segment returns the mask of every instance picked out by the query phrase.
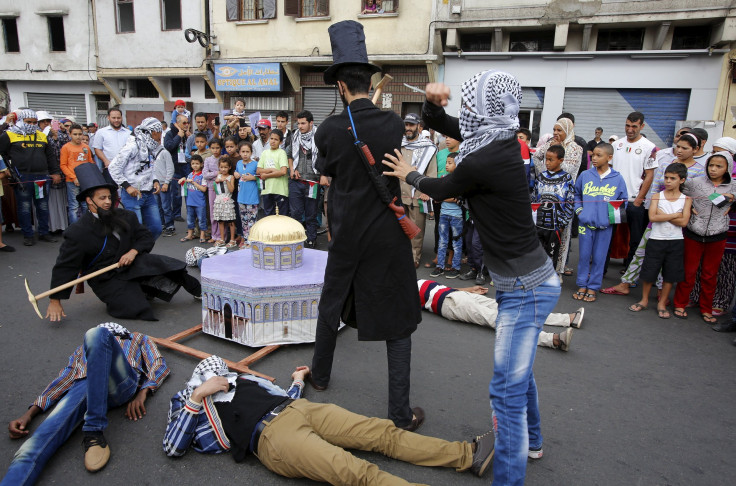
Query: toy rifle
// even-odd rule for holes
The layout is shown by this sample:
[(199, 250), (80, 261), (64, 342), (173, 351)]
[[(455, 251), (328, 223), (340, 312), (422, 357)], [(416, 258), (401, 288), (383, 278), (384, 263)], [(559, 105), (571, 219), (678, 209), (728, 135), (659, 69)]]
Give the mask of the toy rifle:
[(368, 146), (363, 142), (359, 141), (352, 127), (348, 127), (348, 131), (352, 134), (355, 139), (355, 146), (372, 182), (378, 193), (382, 203), (387, 205), (390, 210), (394, 213), (403, 231), (410, 240), (415, 237), (422, 231), (414, 222), (407, 218), (403, 206), (396, 204), (397, 200), (397, 196), (392, 196), (384, 181), (375, 166), (375, 160)]

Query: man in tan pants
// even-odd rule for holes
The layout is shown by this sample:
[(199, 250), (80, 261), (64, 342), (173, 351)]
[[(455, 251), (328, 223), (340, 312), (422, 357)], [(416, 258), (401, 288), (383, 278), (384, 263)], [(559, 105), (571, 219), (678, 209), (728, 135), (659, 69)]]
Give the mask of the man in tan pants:
[[(405, 133), (401, 149), (402, 155), (405, 160), (411, 161), (412, 166), (420, 173), (429, 177), (437, 178), (437, 147), (427, 138), (422, 137), (419, 124), (421, 120), (418, 115), (411, 113), (404, 118)], [(419, 266), (422, 254), (422, 249), (425, 232), (426, 216), (429, 212), (431, 202), (430, 197), (420, 192), (402, 180), (401, 184), (401, 192), (402, 202), (406, 208), (409, 219), (416, 223), (421, 231), (411, 242), (415, 267)]]
[(307, 366), (300, 367), (292, 374), (293, 382), (287, 392), (267, 380), (252, 375), (231, 373), (220, 357), (210, 356), (198, 364), (185, 388), (172, 398), (163, 447), (168, 456), (183, 456), (191, 446), (198, 452), (209, 453), (231, 452), (236, 462), (241, 462), (250, 451), (271, 471), (287, 477), (304, 477), (337, 485), (408, 485), (407, 481), (380, 470), (376, 465), (353, 456), (346, 448), (379, 452), (387, 456), (418, 465), (452, 467), (459, 472), (469, 471), (481, 477), (485, 473), (493, 457), (494, 439), (491, 432), (474, 438), (473, 442), (450, 442), (409, 432), (395, 426), (391, 420), (365, 417), (331, 404), (317, 404), (301, 398), (305, 380), (311, 372)]

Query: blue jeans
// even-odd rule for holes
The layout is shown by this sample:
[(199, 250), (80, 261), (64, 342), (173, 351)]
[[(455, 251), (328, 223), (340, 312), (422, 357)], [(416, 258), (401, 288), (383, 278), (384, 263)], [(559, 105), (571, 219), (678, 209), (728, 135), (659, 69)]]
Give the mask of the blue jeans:
[(441, 213), (439, 221), (439, 238), (437, 258), (437, 267), (444, 268), (449, 243), (451, 242), (453, 251), (452, 268), (459, 271), (461, 267), (462, 249), (462, 239), (463, 221), (461, 217), (455, 217)]
[[(187, 206), (187, 227), (190, 231), (194, 229), (196, 220), (199, 220), (199, 227), (200, 231), (207, 231), (208, 224), (207, 219), (207, 210), (206, 206), (197, 207), (193, 206)], [(204, 204), (207, 204), (206, 200)]]
[(159, 207), (155, 196), (152, 191), (142, 191), (140, 199), (130, 196), (125, 189), (121, 189), (121, 202), (126, 209), (135, 212), (140, 223), (145, 225), (153, 235), (155, 241), (162, 233), (162, 226), (159, 211)]
[(85, 202), (80, 203), (76, 198), (79, 193), (80, 187), (72, 182), (66, 182), (67, 192), (68, 220), (69, 224), (72, 224), (78, 220), (81, 206), (83, 211), (87, 209), (87, 206)]
[[(20, 174), (20, 180), (25, 183), (14, 185), (17, 208), (17, 215), (24, 238), (32, 238), (34, 234), (34, 228), (32, 222), (32, 204), (34, 204), (36, 209), (36, 216), (38, 223), (39, 235), (44, 235), (49, 233), (49, 217), (48, 192), (51, 182), (45, 175), (37, 174)], [(35, 198), (35, 184), (29, 181), (46, 180), (44, 187), (45, 197), (38, 199)]]
[(87, 377), (76, 381), (38, 428), (25, 442), (16, 453), (0, 486), (32, 484), (36, 481), (46, 463), (70, 436), (79, 425), (84, 422), (83, 431), (103, 431), (107, 425), (106, 415), (108, 408), (116, 407), (127, 403), (135, 394), (137, 389), (138, 375), (127, 361), (120, 346), (109, 331), (103, 328), (92, 328), (85, 334), (84, 349), (87, 360)]
[[(300, 222), (304, 224), (308, 241), (315, 241), (317, 237), (317, 231), (319, 227), (317, 218), (318, 210), (318, 199), (309, 197), (308, 195), (310, 186), (299, 181), (289, 179), (289, 195), (288, 199), (290, 216)], [(280, 212), (283, 210), (279, 207)]]
[(498, 314), (496, 322), (496, 334), (493, 377), (489, 387), (492, 407), (495, 436), (495, 454), (493, 466), (494, 486), (523, 485), (524, 481), (529, 447), (541, 447), (542, 440), (537, 390), (533, 372), (533, 367), (538, 338), (546, 319), (557, 303), (561, 291), (559, 278), (555, 275), (537, 287), (527, 290), (518, 281), (512, 292), (497, 291)]
[(156, 195), (159, 206), (159, 214), (163, 227), (169, 229), (174, 227), (174, 218), (172, 210), (172, 205), (173, 193), (176, 192), (179, 186), (173, 186), (170, 184), (167, 192), (161, 191)]
[[(182, 177), (186, 177), (188, 173), (185, 171), (183, 175), (179, 175), (179, 171), (175, 170), (174, 178), (170, 182), (169, 186), (172, 214), (172, 219), (178, 217), (182, 217), (182, 198), (180, 189), (181, 187), (177, 181)], [(188, 168), (188, 164), (174, 164), (178, 166), (181, 165), (185, 168)]]

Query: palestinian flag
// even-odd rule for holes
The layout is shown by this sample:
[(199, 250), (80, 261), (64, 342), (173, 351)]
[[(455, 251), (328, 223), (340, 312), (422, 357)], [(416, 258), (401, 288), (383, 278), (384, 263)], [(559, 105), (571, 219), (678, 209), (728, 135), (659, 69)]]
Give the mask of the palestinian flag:
[(309, 186), (308, 197), (311, 199), (316, 199), (318, 198), (319, 190), (320, 185), (316, 182), (308, 181)]
[(431, 203), (428, 201), (424, 201), (420, 199), (419, 201), (418, 199), (418, 205), (420, 213), (425, 214), (429, 214), (431, 211)]
[(215, 183), (214, 184), (215, 194), (218, 195), (219, 195), (223, 194), (224, 190), (224, 186), (225, 182), (217, 182)]
[(625, 204), (625, 200), (614, 200), (612, 201), (608, 201), (608, 208), (609, 224), (618, 224), (626, 222)]
[(35, 181), (34, 190), (34, 195), (35, 199), (41, 199), (45, 197), (45, 191), (44, 187), (46, 181)]
[(722, 208), (727, 205), (729, 201), (724, 195), (716, 193), (714, 193), (710, 195), (709, 194), (708, 198), (716, 207), (721, 208)]
[(535, 226), (537, 223), (537, 213), (538, 209), (542, 206), (542, 203), (532, 203), (531, 206), (532, 212), (532, 216)]
[(181, 184), (181, 196), (184, 197), (188, 196), (188, 184), (185, 180), (185, 182)]

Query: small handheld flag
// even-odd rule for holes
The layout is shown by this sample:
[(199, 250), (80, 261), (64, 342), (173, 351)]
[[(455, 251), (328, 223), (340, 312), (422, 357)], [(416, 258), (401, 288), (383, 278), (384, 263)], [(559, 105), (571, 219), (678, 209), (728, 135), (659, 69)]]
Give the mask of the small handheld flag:
[(316, 182), (309, 181), (309, 186), (308, 197), (311, 199), (316, 199), (318, 198), (319, 190), (320, 185)]
[(34, 187), (34, 195), (35, 199), (41, 199), (45, 197), (45, 181), (36, 181)]
[(625, 201), (623, 200), (615, 200), (611, 201), (608, 201), (608, 208), (609, 224), (618, 224), (626, 222), (626, 214), (624, 205)]
[(431, 211), (431, 203), (428, 201), (424, 201), (420, 199), (419, 201), (418, 199), (418, 205), (420, 213), (425, 214), (429, 214)]
[(715, 206), (719, 208), (723, 208), (725, 206), (729, 203), (729, 201), (726, 197), (721, 194), (715, 193), (712, 194), (708, 196), (708, 198)]
[(533, 203), (531, 204), (532, 212), (532, 216), (535, 226), (537, 223), (537, 214), (538, 210), (542, 205), (542, 203)]

